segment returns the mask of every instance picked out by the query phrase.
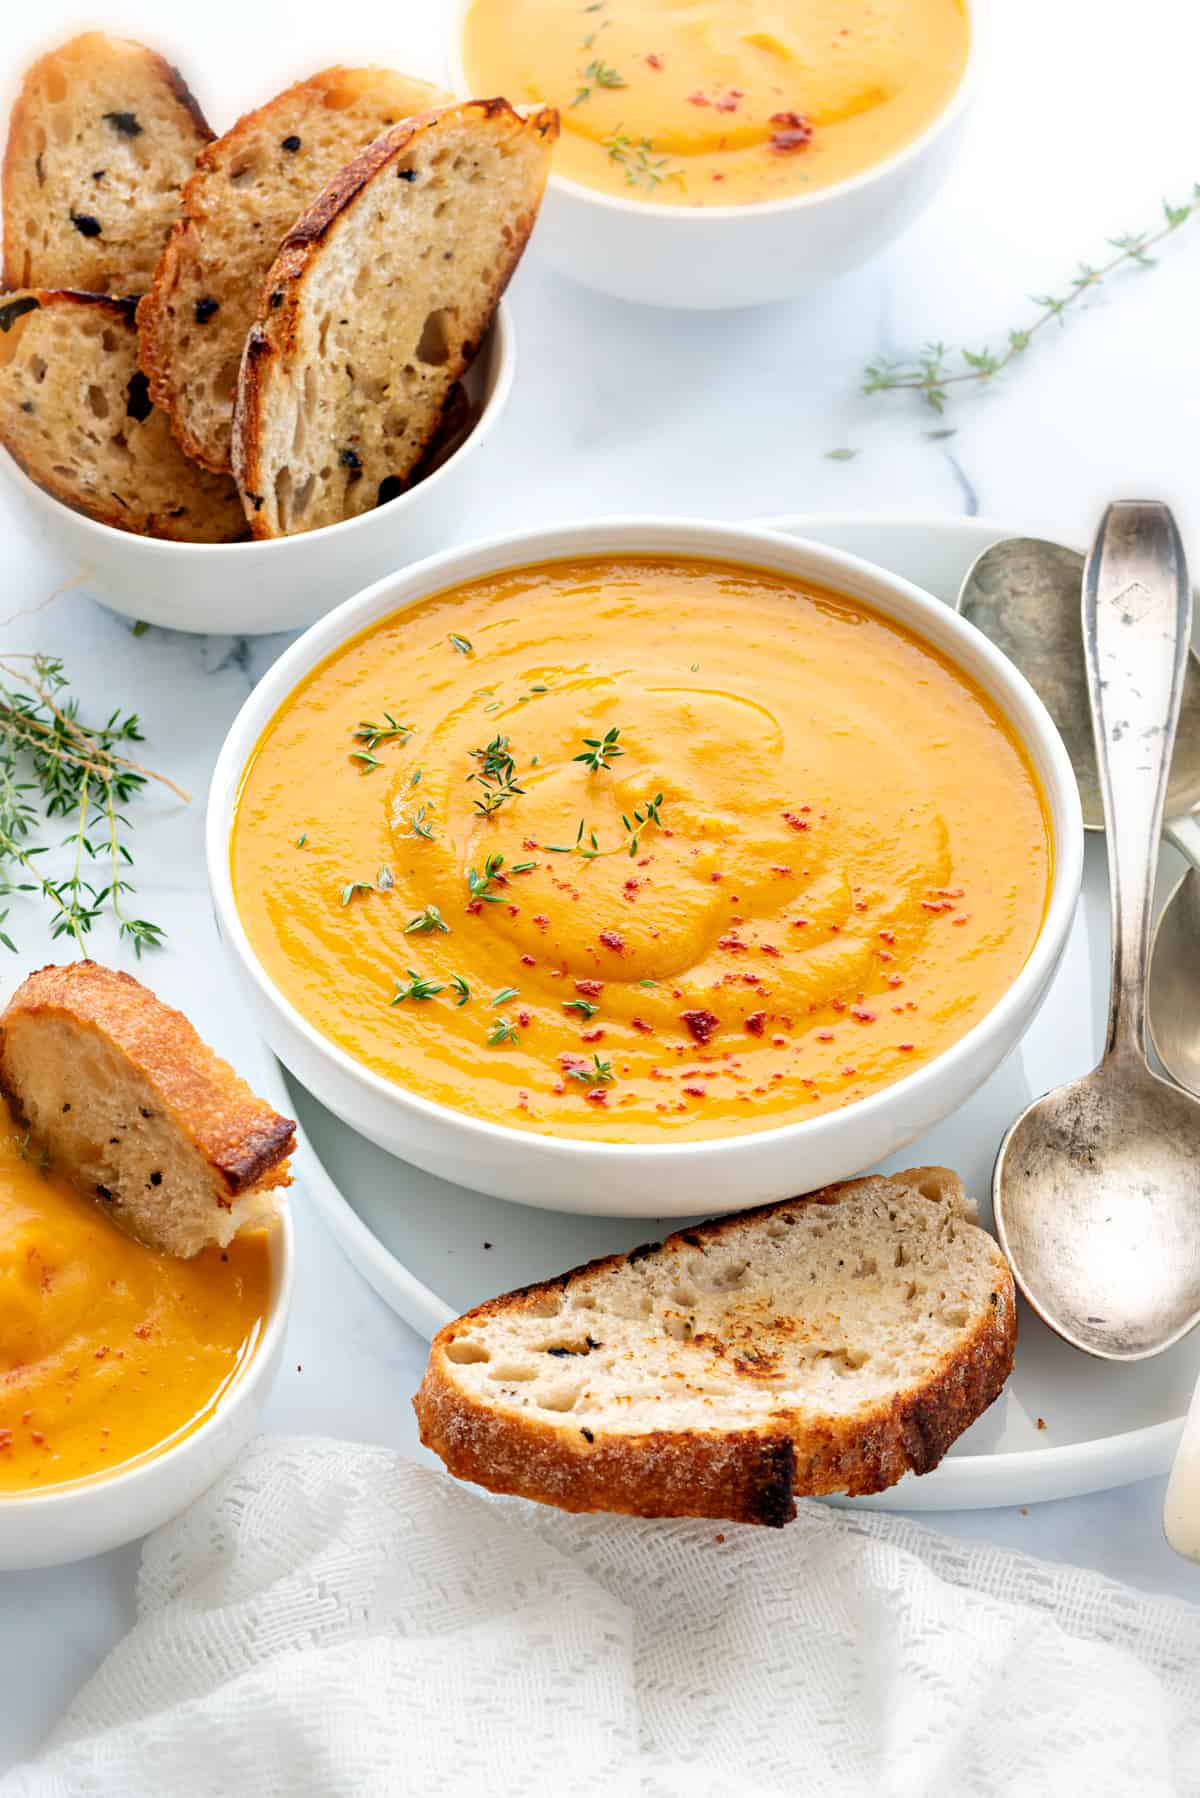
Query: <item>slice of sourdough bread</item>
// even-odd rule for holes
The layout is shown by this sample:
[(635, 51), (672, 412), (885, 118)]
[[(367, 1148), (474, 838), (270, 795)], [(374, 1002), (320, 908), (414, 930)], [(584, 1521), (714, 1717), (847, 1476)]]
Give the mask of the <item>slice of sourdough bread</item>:
[(29, 70), (12, 112), (3, 172), (4, 278), (5, 287), (66, 287), (125, 296), (145, 291), (178, 211), (183, 186), (193, 171), (195, 155), (214, 135), (182, 78), (160, 55), (135, 42), (91, 31), (42, 56)]
[(201, 154), (183, 195), (181, 220), (165, 248), (140, 311), (141, 357), (156, 402), (170, 413), (176, 436), (190, 454), (215, 471), (229, 469), (233, 402), (244, 341), (257, 312), (262, 284), (286, 232), (345, 164), (389, 126), (442, 100), (439, 90), (386, 69), (334, 67), (297, 84), (248, 115)]
[(944, 1168), (920, 1168), (892, 1176), (871, 1176), (692, 1229), (483, 1304), (438, 1332), (415, 1404), (422, 1440), (460, 1478), (573, 1511), (611, 1511), (646, 1516), (699, 1516), (778, 1526), (794, 1518), (797, 1496), (872, 1493), (935, 1467), (952, 1442), (998, 1395), (1011, 1369), (1016, 1335), (1015, 1294), (1007, 1263), (995, 1242), (976, 1223), (958, 1177)]
[(0, 441), (33, 481), (72, 508), (117, 529), (181, 541), (228, 542), (248, 535), (241, 503), (231, 477), (208, 472), (189, 460), (172, 437), (166, 415), (151, 405), (145, 376), (138, 369), (134, 302), (62, 290), (36, 289), (0, 296)]
[(227, 1244), (239, 1230), (272, 1214), (275, 1190), (290, 1184), (288, 1156), (295, 1147), (295, 1126), (254, 1095), (248, 1085), (204, 1044), (185, 1017), (128, 975), (86, 961), (39, 970), (24, 981), (0, 1016), (0, 1087), (15, 1116), (48, 1151), (52, 1167), (107, 1205), (115, 1221), (143, 1241), (174, 1255), (188, 1258), (209, 1243)]
[(477, 351), (535, 221), (559, 128), (557, 112), (543, 107), (524, 117), (501, 99), (450, 106), (406, 122), (380, 137), (340, 174), (290, 231), (264, 284), (259, 319), (246, 342), (234, 418), (234, 470), (255, 536), (276, 537), (315, 529), (370, 510), (400, 492), (432, 443), (451, 393)]

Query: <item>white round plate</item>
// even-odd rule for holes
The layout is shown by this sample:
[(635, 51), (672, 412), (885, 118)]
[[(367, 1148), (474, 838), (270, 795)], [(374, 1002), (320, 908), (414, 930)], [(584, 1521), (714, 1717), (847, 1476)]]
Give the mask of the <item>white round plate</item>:
[[(545, 1278), (600, 1254), (623, 1250), (682, 1225), (535, 1210), (453, 1187), (390, 1157), (352, 1132), (288, 1077), (295, 1104), (322, 1169), (307, 1168), (305, 1186), (354, 1264), (403, 1318), (427, 1336), (453, 1316), (508, 1288)], [(1200, 1334), (1150, 1361), (1120, 1366), (1095, 1361), (1065, 1346), (1023, 1306), (1015, 1371), (1004, 1394), (959, 1441), (937, 1470), (861, 1503), (878, 1508), (912, 1510), (1011, 1505), (1076, 1495), (1167, 1471), (1200, 1364)], [(1093, 836), (1088, 843), (1082, 901), (1059, 973), (1041, 1012), (1016, 1052), (960, 1111), (884, 1166), (891, 1168), (940, 1162), (959, 1170), (990, 1224), (990, 1183), (994, 1154), (1004, 1130), (1031, 1098), (1093, 1066), (1102, 1046), (1108, 991), (1108, 903), (1103, 841)], [(774, 529), (817, 540), (879, 563), (949, 602), (975, 555), (997, 538), (1022, 532), (988, 520), (811, 515), (768, 521)], [(1159, 899), (1170, 889), (1183, 863), (1164, 846)]]

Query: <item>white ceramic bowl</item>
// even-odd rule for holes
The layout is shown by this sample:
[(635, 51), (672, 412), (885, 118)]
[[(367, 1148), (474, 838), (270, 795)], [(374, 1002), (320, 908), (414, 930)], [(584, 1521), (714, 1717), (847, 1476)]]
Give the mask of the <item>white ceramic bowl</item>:
[(276, 1373), (284, 1345), (293, 1284), (294, 1256), (293, 1228), (285, 1202), (270, 1230), (270, 1303), (255, 1352), (202, 1425), (171, 1448), (139, 1459), (126, 1469), (30, 1494), (0, 1495), (0, 1572), (61, 1565), (111, 1550), (143, 1536), (182, 1512), (226, 1471), (257, 1431), (262, 1405)]
[[(811, 292), (864, 262), (904, 231), (927, 205), (953, 165), (981, 59), (979, 0), (966, 0), (970, 33), (967, 66), (950, 102), (919, 137), (891, 157), (851, 179), (808, 194), (742, 206), (679, 207), (605, 194), (551, 172), (532, 245), (557, 272), (620, 299), (652, 305), (690, 309), (717, 309), (763, 304)], [(463, 25), (473, 0), (455, 0), (447, 9), (445, 80), (452, 92), (467, 98), (470, 92), (462, 62)]]
[[(532, 531), (446, 553), (376, 584), (310, 630), (278, 660), (241, 709), (219, 754), (207, 806), (208, 874), (222, 940), (265, 1037), (280, 1058), (325, 1105), (386, 1150), (459, 1184), (529, 1204), (597, 1214), (668, 1217), (744, 1208), (852, 1175), (911, 1142), (964, 1102), (1015, 1045), (1037, 1011), (1061, 955), (1076, 904), (1082, 869), (1083, 833), (1077, 788), (1067, 753), (1044, 706), (1018, 671), (980, 632), (912, 584), (847, 554), (751, 527), (655, 520), (601, 522)], [(942, 1055), (881, 1091), (834, 1112), (761, 1132), (702, 1142), (624, 1145), (545, 1137), (474, 1118), (418, 1096), (362, 1066), (311, 1026), (266, 976), (236, 912), (230, 868), (230, 836), (241, 775), (264, 727), (299, 682), (341, 643), (375, 621), (440, 589), (499, 570), (549, 559), (624, 552), (655, 555), (675, 553), (737, 561), (815, 581), (866, 603), (939, 648), (997, 702), (1031, 756), (1049, 805), (1055, 846), (1053, 886), (1044, 924), (1028, 961), (994, 1009)]]
[(395, 568), (428, 555), (445, 543), (481, 476), (476, 459), (498, 423), (510, 393), (515, 369), (515, 343), (512, 321), (503, 303), (464, 383), (480, 411), (470, 433), (447, 460), (416, 486), (383, 506), (341, 523), (283, 539), (229, 544), (184, 544), (130, 534), (86, 518), (37, 487), (1, 449), (0, 467), (22, 495), (30, 524), (56, 554), (84, 575), (88, 589), (109, 608), (132, 619), (184, 631), (246, 635), (300, 629), (314, 622), (351, 594)]

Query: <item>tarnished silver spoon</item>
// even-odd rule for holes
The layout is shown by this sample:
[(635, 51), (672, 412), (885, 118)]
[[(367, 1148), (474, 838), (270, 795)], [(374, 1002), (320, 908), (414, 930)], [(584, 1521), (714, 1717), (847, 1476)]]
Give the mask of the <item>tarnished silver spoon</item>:
[(1168, 1348), (1200, 1320), (1200, 1101), (1152, 1073), (1145, 1054), (1145, 981), (1152, 894), (1164, 800), (1190, 641), (1191, 595), (1179, 533), (1167, 508), (1148, 502), (1121, 502), (1109, 508), (1084, 571), (1083, 638), (1105, 823), (1112, 899), (1112, 984), (1107, 1044), (1098, 1068), (1030, 1105), (1008, 1132), (998, 1153), (993, 1186), (998, 1233), (1025, 1296), (1046, 1322), (1069, 1342), (1091, 1354), (1114, 1360), (1139, 1360)]

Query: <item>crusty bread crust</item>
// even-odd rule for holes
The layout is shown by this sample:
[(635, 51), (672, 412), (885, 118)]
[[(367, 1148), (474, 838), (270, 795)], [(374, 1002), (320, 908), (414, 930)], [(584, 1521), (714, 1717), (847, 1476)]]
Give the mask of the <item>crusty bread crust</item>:
[[(548, 106), (522, 116), (502, 98), (438, 107), (403, 121), (372, 142), (337, 175), (289, 231), (263, 284), (258, 319), (246, 341), (234, 413), (233, 469), (254, 536), (264, 538), (281, 534), (272, 521), (272, 507), (264, 502), (275, 478), (266, 460), (266, 425), (274, 383), (282, 380), (289, 361), (301, 353), (301, 323), (307, 299), (307, 281), (339, 225), (348, 219), (359, 201), (369, 201), (372, 186), (420, 147), (423, 139), (437, 136), (444, 121), (483, 125), (492, 121), (510, 122), (514, 130), (533, 133), (551, 147), (559, 132), (559, 114)], [(520, 260), (536, 218), (540, 187), (535, 202), (506, 230), (506, 242), (498, 244), (491, 287), (480, 305), (471, 299), (473, 319), (469, 334), (439, 369), (444, 386), (443, 404), (405, 444), (405, 464), (390, 471), (401, 482), (420, 466), (438, 432), (456, 386), (477, 353), (498, 304)]]
[[(94, 166), (83, 167), (74, 180), (47, 174), (36, 146), (45, 134), (39, 119), (47, 86), (78, 84), (80, 69), (85, 81), (106, 63), (135, 65), (144, 90), (159, 89), (174, 105), (177, 141), (171, 148), (179, 182), (192, 157), (215, 135), (181, 73), (156, 52), (136, 42), (95, 32), (82, 34), (42, 56), (28, 69), (11, 112), (0, 185), (3, 193), (3, 284), (6, 289), (35, 286), (106, 290), (123, 296), (143, 290), (161, 249), (176, 203), (165, 168), (143, 186), (144, 228), (134, 254), (128, 248), (103, 284), (96, 271), (107, 264), (108, 248), (102, 230), (98, 237), (65, 236), (54, 253), (32, 248), (22, 224), (30, 209), (23, 191), (33, 183), (40, 191), (48, 181), (50, 195), (39, 203), (66, 215), (72, 203), (81, 211), (105, 211), (110, 199), (102, 187), (88, 187), (97, 180)], [(55, 159), (64, 160), (70, 148), (54, 147)], [(128, 228), (128, 215), (123, 212), (122, 225)]]
[[(44, 968), (27, 977), (0, 1016), (0, 1091), (19, 1114), (22, 1095), (10, 1061), (9, 1042), (14, 1029), (26, 1020), (61, 1017), (81, 1029), (97, 1032), (134, 1064), (157, 1093), (160, 1103), (203, 1157), (214, 1179), (217, 1204), (226, 1210), (240, 1194), (290, 1184), (288, 1157), (295, 1148), (295, 1124), (254, 1095), (247, 1083), (206, 1045), (184, 1015), (167, 1005), (133, 977), (89, 960)], [(70, 1068), (64, 1070), (64, 1084), (70, 1084)]]
[(243, 513), (231, 477), (214, 475), (187, 459), (171, 435), (165, 414), (152, 407), (137, 363), (136, 300), (67, 290), (38, 288), (0, 296), (0, 444), (33, 481), (64, 504), (113, 529), (185, 542), (233, 542), (247, 535)]
[[(139, 312), (140, 358), (155, 403), (168, 413), (176, 438), (190, 456), (216, 473), (229, 470), (229, 411), (219, 432), (195, 409), (190, 384), (194, 372), (179, 356), (181, 331), (205, 333), (199, 344), (215, 376), (230, 345), (238, 357), (257, 310), (260, 287), (284, 234), (306, 202), (315, 198), (333, 168), (322, 174), (281, 218), (278, 203), (229, 218), (238, 162), (266, 137), (279, 148), (295, 129), (307, 137), (306, 117), (355, 118), (360, 127), (356, 142), (348, 142), (342, 162), (397, 118), (442, 98), (438, 90), (388, 70), (334, 67), (318, 72), (243, 115), (228, 132), (198, 153), (195, 173), (183, 189), (180, 216), (166, 242)], [(205, 326), (193, 325), (188, 316), (215, 284), (221, 287), (223, 303)], [(258, 263), (252, 278), (239, 274), (241, 292), (226, 292), (239, 259), (252, 254)], [(341, 98), (353, 94), (357, 103), (342, 110)], [(273, 213), (274, 228), (264, 228), (266, 211)], [(298, 161), (292, 173), (307, 172), (307, 162)], [(211, 391), (205, 398), (209, 412), (215, 406)]]
[[(795, 1517), (795, 1499), (838, 1492), (856, 1496), (885, 1490), (908, 1472), (922, 1474), (936, 1467), (951, 1444), (998, 1396), (1011, 1371), (1017, 1330), (1014, 1284), (1004, 1256), (994, 1244), (992, 1291), (980, 1316), (923, 1380), (865, 1411), (817, 1422), (794, 1408), (773, 1412), (768, 1426), (751, 1429), (684, 1429), (635, 1433), (596, 1430), (589, 1443), (576, 1418), (555, 1422), (500, 1406), (484, 1406), (465, 1390), (446, 1351), (464, 1328), (520, 1311), (534, 1313), (580, 1280), (681, 1248), (697, 1249), (802, 1208), (833, 1205), (863, 1183), (850, 1181), (792, 1200), (702, 1224), (625, 1254), (606, 1257), (484, 1304), (438, 1331), (414, 1405), (423, 1441), (455, 1475), (496, 1492), (515, 1494), (574, 1512), (607, 1511), (643, 1516), (699, 1516), (778, 1527)], [(891, 1178), (897, 1190), (933, 1180), (962, 1190), (947, 1170), (918, 1169)], [(733, 1358), (722, 1361), (722, 1372), (753, 1380), (755, 1371)]]

